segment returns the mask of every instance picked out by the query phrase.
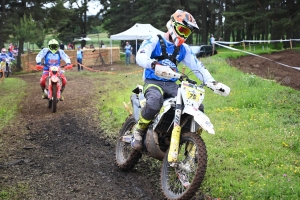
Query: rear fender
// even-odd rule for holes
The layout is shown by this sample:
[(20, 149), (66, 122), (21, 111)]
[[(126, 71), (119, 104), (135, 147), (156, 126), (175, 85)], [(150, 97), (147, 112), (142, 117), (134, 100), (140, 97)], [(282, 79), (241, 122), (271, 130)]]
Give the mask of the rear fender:
[(195, 122), (200, 126), (206, 131), (211, 134), (215, 134), (215, 132), (213, 124), (211, 123), (209, 118), (201, 111), (190, 106), (186, 106), (183, 111), (182, 113), (184, 114), (185, 113), (190, 115), (194, 117)]

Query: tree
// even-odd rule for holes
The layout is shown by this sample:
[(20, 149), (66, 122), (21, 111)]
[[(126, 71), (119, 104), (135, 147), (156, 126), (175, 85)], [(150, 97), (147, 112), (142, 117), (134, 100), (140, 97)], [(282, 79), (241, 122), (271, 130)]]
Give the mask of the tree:
[[(17, 39), (22, 42), (37, 41), (38, 39), (39, 38), (35, 36), (41, 35), (43, 34), (41, 30), (36, 28), (37, 27), (36, 23), (33, 19), (31, 15), (30, 14), (28, 19), (26, 15), (24, 15), (24, 16), (20, 21), (19, 25), (14, 25), (14, 33)], [(19, 51), (18, 60), (17, 64), (18, 63), (20, 63), (20, 57), (21, 51)], [(21, 65), (17, 65), (17, 69), (21, 69)]]

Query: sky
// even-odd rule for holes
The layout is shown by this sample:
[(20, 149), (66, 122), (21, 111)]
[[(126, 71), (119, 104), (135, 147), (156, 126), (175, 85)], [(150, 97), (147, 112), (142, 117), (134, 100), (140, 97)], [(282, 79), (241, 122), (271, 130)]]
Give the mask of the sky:
[[(91, 1), (89, 2), (88, 3), (88, 10), (87, 15), (94, 15), (99, 11), (102, 6), (101, 6), (99, 1)], [(64, 5), (66, 6), (64, 7), (68, 7), (69, 3), (70, 2), (66, 2)], [(73, 3), (73, 5), (72, 5), (74, 8), (77, 7), (77, 4)], [(78, 1), (78, 4), (81, 5), (81, 1)]]
[[(88, 10), (87, 15), (94, 15), (99, 11), (102, 6), (101, 6), (99, 1), (91, 1), (89, 2), (88, 3)], [(48, 3), (48, 4), (43, 5), (46, 7), (52, 7), (53, 5), (52, 3)], [(65, 3), (64, 4), (65, 7), (69, 7), (69, 2), (67, 2)], [(75, 9), (77, 6), (77, 4), (73, 3), (74, 4), (72, 5)], [(78, 1), (78, 4), (81, 5), (81, 1)]]

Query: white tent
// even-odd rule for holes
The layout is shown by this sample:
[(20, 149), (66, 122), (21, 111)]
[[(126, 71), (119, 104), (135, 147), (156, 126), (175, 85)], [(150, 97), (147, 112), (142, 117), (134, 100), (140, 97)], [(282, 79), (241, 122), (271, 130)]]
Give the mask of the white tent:
[[(123, 32), (113, 35), (110, 36), (110, 45), (112, 48), (112, 40), (136, 40), (136, 49), (137, 47), (137, 40), (143, 40), (149, 36), (152, 35), (163, 34), (165, 33), (157, 29), (150, 24), (141, 24), (137, 23), (129, 29)], [(111, 51), (111, 64), (112, 62), (112, 49)]]

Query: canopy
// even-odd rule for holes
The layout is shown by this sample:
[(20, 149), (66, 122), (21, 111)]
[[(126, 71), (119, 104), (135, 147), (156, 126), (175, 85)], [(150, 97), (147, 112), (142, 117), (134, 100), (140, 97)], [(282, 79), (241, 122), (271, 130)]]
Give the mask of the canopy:
[(137, 39), (143, 40), (149, 36), (155, 34), (163, 34), (165, 33), (157, 29), (150, 24), (141, 24), (137, 23), (129, 29), (123, 32), (113, 35), (110, 36), (110, 39), (113, 40), (139, 40)]
[[(112, 40), (136, 40), (136, 49), (137, 47), (137, 40), (143, 40), (149, 36), (152, 35), (163, 34), (165, 33), (157, 29), (150, 24), (141, 24), (137, 23), (129, 29), (123, 32), (113, 35), (110, 36), (110, 44), (112, 48)], [(112, 52), (111, 54), (111, 64), (112, 62)]]

